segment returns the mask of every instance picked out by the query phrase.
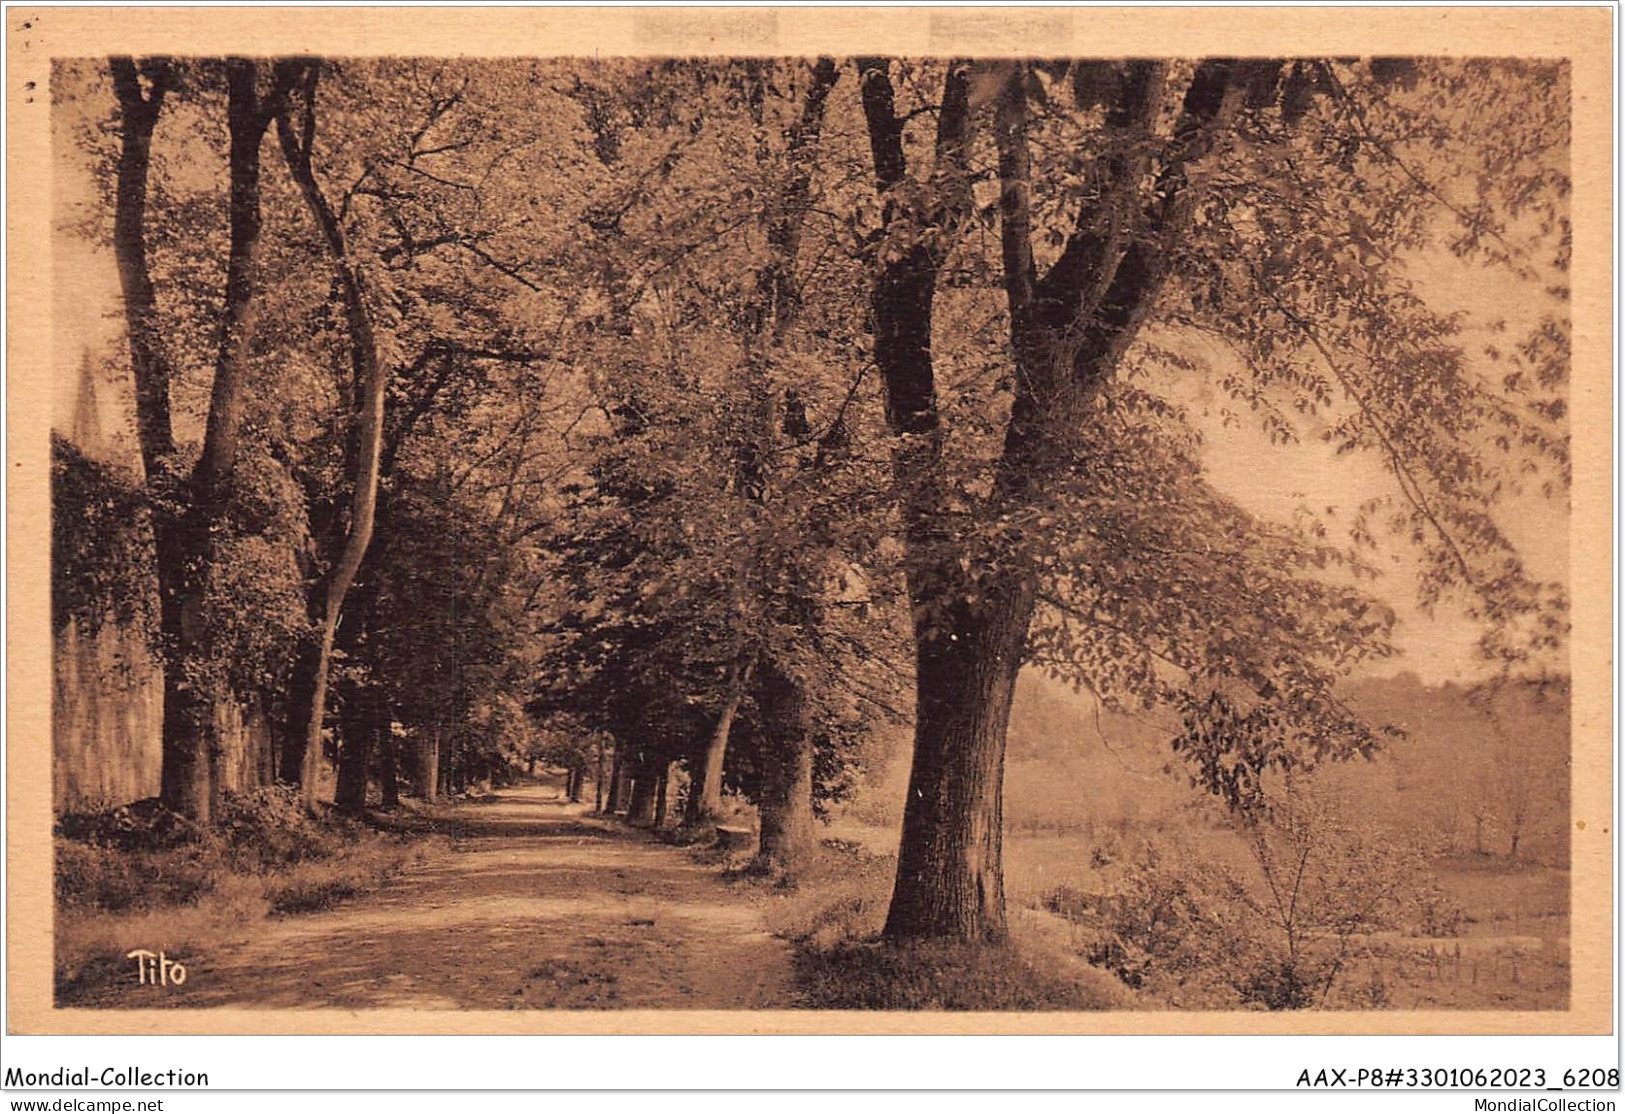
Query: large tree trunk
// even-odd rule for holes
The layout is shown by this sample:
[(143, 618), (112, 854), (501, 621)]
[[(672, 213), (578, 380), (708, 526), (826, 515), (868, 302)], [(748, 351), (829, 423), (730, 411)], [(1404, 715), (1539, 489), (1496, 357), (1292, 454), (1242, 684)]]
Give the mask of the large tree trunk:
[(601, 811), (608, 815), (614, 815), (622, 808), (626, 798), (625, 773), (624, 744), (616, 743), (612, 760), (607, 801)]
[(447, 745), (443, 737), (439, 750), (439, 780), (442, 793), (454, 795), (460, 794), (467, 785), (468, 769), (466, 757), (458, 754), (456, 745)]
[(340, 718), (342, 740), (335, 803), (341, 810), (355, 814), (364, 811), (366, 805), (368, 778), (373, 748), (380, 736), (389, 730), (382, 694), (375, 687), (350, 685), (343, 695), (344, 711)]
[(440, 791), (440, 729), (436, 724), (426, 736), (419, 738), (416, 742), (416, 761), (414, 765), (414, 791), (421, 800), (428, 802), (436, 799)]
[(604, 808), (605, 757), (603, 737), (599, 736), (595, 741), (595, 813), (603, 814)]
[(212, 820), (213, 780), (210, 753), (213, 748), (214, 702), (202, 697), (195, 687), (186, 683), (180, 670), (172, 667), (164, 669), (160, 798), (165, 806), (201, 824), (207, 824)]
[(277, 778), (282, 783), (296, 786), (301, 784), (310, 709), (315, 691), (315, 678), (319, 655), (316, 641), (308, 638), (301, 641), (283, 694), (282, 709), (278, 719), (278, 763)]
[[(380, 685), (348, 681), (343, 684), (338, 780), (334, 803), (345, 811), (358, 815), (366, 808), (367, 788), (375, 749), (389, 732), (390, 708), (386, 693)], [(366, 652), (366, 636), (371, 626), (381, 583), (375, 576), (361, 582), (351, 593), (350, 603), (335, 635), (335, 642), (352, 662), (363, 658)]]
[(759, 809), (760, 828), (756, 865), (758, 869), (791, 877), (805, 866), (815, 848), (815, 819), (812, 804), (815, 753), (812, 737), (806, 733), (798, 733), (795, 737), (784, 739), (786, 746), (775, 758), (771, 783), (764, 787)]
[[(949, 620), (924, 618), (917, 623), (918, 719), (894, 893), (884, 932), (890, 938), (939, 937), (988, 942), (1003, 940), (1007, 934), (1002, 877), (1002, 779), (1009, 711), (1034, 603), (1031, 586), (1013, 576), (977, 581), (977, 605), (955, 604)], [(940, 581), (915, 591), (937, 591)]]
[(652, 763), (645, 761), (640, 763), (632, 781), (630, 799), (627, 812), (627, 822), (633, 825), (647, 827), (653, 825), (657, 792), (658, 775)]
[(310, 714), (305, 726), (304, 753), (301, 763), (301, 795), (307, 809), (315, 809), (323, 751), (322, 740), (327, 699), (328, 675), (334, 640), (333, 624), (325, 619), (319, 635), (317, 655), (317, 670), (314, 676)]
[(198, 543), (199, 518), (195, 513), (179, 520), (154, 521), (160, 596), (160, 628), (167, 650), (164, 666), (160, 799), (170, 809), (201, 824), (211, 823), (216, 802), (217, 750), (215, 700), (187, 677), (187, 663), (199, 661), (206, 653), (201, 642), (201, 586), (196, 583), (204, 543)]
[(809, 703), (801, 683), (770, 663), (763, 668), (759, 696), (764, 724), (763, 780), (758, 807), (760, 827), (755, 868), (790, 877), (808, 861), (814, 848), (815, 821), (812, 806), (814, 778), (814, 727)]
[(382, 713), (378, 722), (379, 730), (377, 743), (379, 754), (379, 769), (378, 773), (382, 810), (395, 810), (399, 805), (399, 797), (396, 740), (393, 731), (393, 719), (392, 710), (387, 702), (382, 706)]
[(438, 781), (441, 794), (456, 794), (462, 790), (465, 768), (458, 754), (454, 739), (448, 740), (443, 724), (437, 737)]
[(944, 465), (930, 343), (935, 284), (955, 227), (968, 214), (969, 186), (964, 158), (970, 122), (972, 65), (950, 63), (940, 110), (928, 212), (908, 186), (908, 166), (886, 61), (860, 58), (864, 109), (887, 228), (936, 225), (944, 235), (923, 241), (913, 232), (880, 267), (874, 285), (875, 357), (886, 391), (888, 425), (900, 437), (892, 455), (903, 507), (909, 587), (915, 617), (917, 706), (915, 749), (894, 895), (885, 931), (888, 937), (945, 937), (971, 941), (1000, 940), (1006, 935), (1002, 882), (1002, 767), (1010, 704), (1036, 593), (1018, 533), (992, 528), (999, 552), (968, 551), (961, 522), (947, 513), (953, 502), (980, 501), (988, 523), (1010, 523), (1052, 492), (1055, 480), (1079, 465), (1080, 430), (1151, 307), (1171, 263), (1171, 246), (1194, 212), (1196, 190), (1188, 188), (1188, 164), (1204, 155), (1250, 79), (1266, 77), (1269, 63), (1202, 62), (1192, 79), (1175, 132), (1153, 176), (1154, 130), (1165, 75), (1155, 62), (1126, 64), (1105, 122), (1124, 134), (1120, 151), (1108, 159), (1096, 199), (1083, 205), (1058, 260), (1041, 279), (1034, 264), (1031, 171), (1027, 132), (1028, 66), (982, 67), (981, 79), (996, 96), (994, 136), (999, 155), (1001, 247), (1015, 367), (1015, 392), (993, 493), (985, 500), (951, 487)]
[(362, 714), (354, 716), (341, 716), (342, 728), (335, 801), (339, 810), (358, 815), (365, 810), (367, 791), (367, 772), (370, 761), (374, 733), (368, 716)]
[(730, 666), (723, 704), (715, 727), (705, 749), (701, 752), (691, 778), (690, 792), (685, 808), (684, 827), (698, 828), (717, 824), (722, 818), (722, 793), (724, 766), (730, 733), (752, 671), (752, 664), (736, 662)]
[[(943, 511), (949, 500), (941, 465), (942, 433), (932, 365), (932, 317), (938, 272), (947, 254), (947, 228), (963, 219), (970, 192), (962, 174), (970, 114), (970, 67), (961, 61), (950, 63), (937, 127), (935, 175), (943, 204), (943, 236), (925, 240), (913, 236), (878, 269), (872, 294), (875, 359), (884, 384), (888, 427), (897, 437), (892, 465), (902, 497), (909, 588), (915, 616), (917, 713), (913, 757), (896, 884), (885, 933), (892, 938), (937, 935), (975, 941), (1005, 934), (999, 824), (1004, 714), (993, 718), (984, 702), (998, 691), (970, 660), (974, 646), (956, 647), (950, 637), (970, 616), (952, 617), (954, 578), (937, 571), (958, 556), (949, 545)], [(924, 223), (926, 218), (908, 209), (908, 166), (886, 59), (859, 59), (863, 106), (888, 231), (897, 222)]]
[(664, 827), (668, 813), (668, 796), (671, 768), (671, 763), (663, 763), (659, 771), (657, 784), (652, 827), (658, 830)]

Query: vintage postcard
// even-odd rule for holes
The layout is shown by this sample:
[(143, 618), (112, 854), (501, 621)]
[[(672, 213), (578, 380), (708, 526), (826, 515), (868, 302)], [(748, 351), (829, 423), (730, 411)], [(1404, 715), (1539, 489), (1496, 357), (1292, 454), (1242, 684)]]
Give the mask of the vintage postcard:
[(278, 9), (8, 8), (8, 1025), (14, 1033), (1598, 1033), (1612, 1024), (1611, 16), (1607, 8)]

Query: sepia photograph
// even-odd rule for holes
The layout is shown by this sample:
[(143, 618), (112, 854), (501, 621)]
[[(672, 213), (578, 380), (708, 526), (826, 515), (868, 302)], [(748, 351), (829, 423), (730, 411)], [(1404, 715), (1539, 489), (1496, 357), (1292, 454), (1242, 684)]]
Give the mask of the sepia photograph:
[[(250, 1032), (279, 1011), (332, 1011), (339, 1031), (383, 1010), (570, 1030), (584, 1017), (661, 1010), (633, 1031), (683, 1031), (685, 1010), (755, 1016), (783, 1031), (967, 1014), (1141, 1030), (1351, 1032), (1606, 1029), (1613, 1008), (1607, 505), (1608, 366), (1575, 366), (1574, 62), (1552, 51), (1092, 49), (1076, 14), (1046, 15), (1067, 33), (976, 49), (994, 14), (935, 14), (937, 35), (802, 50), (779, 40), (772, 9), (729, 10), (740, 43), (691, 33), (696, 11), (641, 11), (646, 48), (562, 51), (521, 36), (503, 51), (251, 48), (50, 50), (35, 110), (49, 167), (38, 220), (50, 292), (26, 418), (11, 365), (10, 442), (38, 441), (41, 529), (10, 556), (38, 566), (41, 660), (7, 699), (37, 708), (38, 739), (11, 732), (11, 843), (27, 793), (50, 979), (33, 1031), (119, 1031), (126, 1010), (148, 1031), (226, 1011)], [(1592, 855), (1588, 968), (1578, 965), (1578, 848)], [(1577, 574), (1592, 584), (1591, 664), (1576, 650)], [(1602, 520), (1576, 519), (1576, 469), (1585, 467)], [(22, 746), (49, 777), (19, 781)]]

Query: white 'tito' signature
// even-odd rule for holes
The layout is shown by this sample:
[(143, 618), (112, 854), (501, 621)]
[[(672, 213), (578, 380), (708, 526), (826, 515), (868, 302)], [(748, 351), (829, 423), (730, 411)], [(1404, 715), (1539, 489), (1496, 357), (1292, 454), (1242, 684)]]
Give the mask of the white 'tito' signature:
[(187, 971), (184, 965), (177, 961), (167, 958), (162, 951), (154, 952), (143, 949), (138, 949), (127, 953), (126, 958), (136, 960), (139, 984), (146, 985), (180, 986), (186, 982)]

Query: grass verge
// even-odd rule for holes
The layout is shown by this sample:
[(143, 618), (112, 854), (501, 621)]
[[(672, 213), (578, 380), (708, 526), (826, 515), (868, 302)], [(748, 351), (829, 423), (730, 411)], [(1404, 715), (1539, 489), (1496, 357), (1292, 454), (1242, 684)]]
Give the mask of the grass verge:
[(1043, 970), (1013, 945), (971, 944), (952, 942), (916, 942), (850, 941), (822, 951), (798, 946), (794, 964), (798, 987), (808, 1009), (998, 1011), (1080, 1011), (1109, 1009), (1117, 1003), (1089, 984)]
[(803, 1007), (813, 1009), (993, 1011), (1081, 1011), (1120, 1008), (1125, 997), (1109, 976), (1057, 955), (1020, 932), (1014, 942), (999, 945), (946, 942), (882, 942), (880, 938), (895, 876), (895, 857), (868, 853), (856, 845), (827, 840), (815, 862), (798, 875), (795, 890), (773, 898), (765, 913), (769, 928), (792, 942), (797, 990)]
[(218, 825), (204, 831), (149, 802), (100, 813), (63, 816), (58, 822), (55, 843), (55, 987), (58, 1006), (95, 1006), (131, 977), (127, 951), (138, 946), (186, 964), (228, 942), (245, 939), (264, 919), (323, 911), (381, 887), (409, 863), (424, 857), (432, 845), (424, 838), (377, 831), (360, 822), (334, 816), (308, 817), (294, 793), (274, 788), (229, 801)]

